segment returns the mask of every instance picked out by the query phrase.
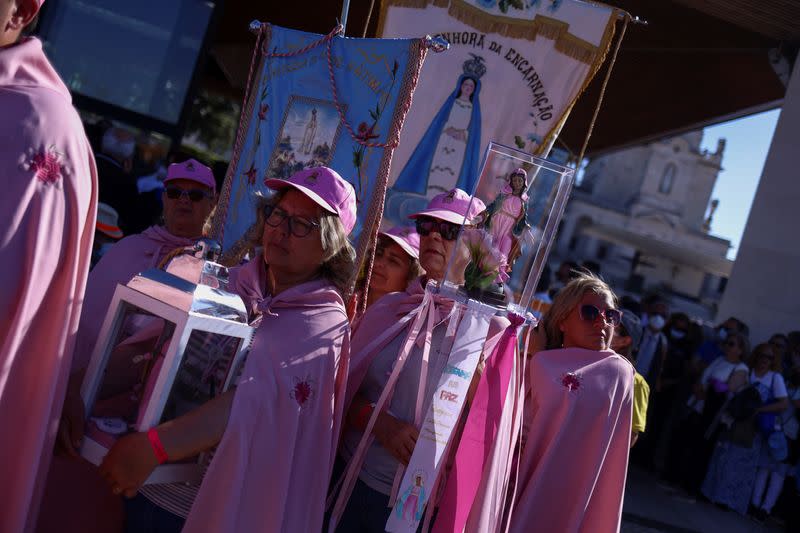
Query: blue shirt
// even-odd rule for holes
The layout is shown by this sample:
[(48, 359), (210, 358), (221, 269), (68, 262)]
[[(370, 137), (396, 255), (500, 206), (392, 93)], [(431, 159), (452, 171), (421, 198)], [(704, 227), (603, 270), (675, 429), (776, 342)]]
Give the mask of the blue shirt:
[[(420, 372), (422, 364), (422, 349), (415, 343), (398, 378), (387, 412), (396, 418), (413, 425), (420, 380)], [(407, 328), (386, 345), (372, 362), (359, 390), (359, 394), (370, 403), (377, 402), (390, 376), (407, 333)], [(375, 440), (366, 453), (359, 477), (369, 488), (390, 496), (399, 462)], [(444, 343), (448, 321), (446, 320), (434, 328), (430, 350), (425, 394), (422, 409), (423, 416), (427, 411), (449, 356), (450, 343)], [(349, 461), (356, 449), (363, 433), (359, 431), (350, 430), (345, 432), (341, 452), (344, 459)]]

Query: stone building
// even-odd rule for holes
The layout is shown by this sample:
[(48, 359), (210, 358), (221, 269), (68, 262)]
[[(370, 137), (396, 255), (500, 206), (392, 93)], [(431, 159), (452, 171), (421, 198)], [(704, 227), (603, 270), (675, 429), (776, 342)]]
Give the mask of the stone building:
[(710, 225), (717, 202), (710, 199), (721, 165), (725, 144), (721, 138), (714, 153), (700, 150), (702, 131), (695, 131), (676, 137), (608, 154), (594, 159), (587, 165), (582, 181), (575, 189), (566, 210), (550, 262), (555, 269), (564, 260), (597, 262), (601, 268), (601, 275), (619, 292), (638, 296), (651, 291), (659, 291), (670, 299), (675, 310), (681, 309), (699, 318), (712, 319), (732, 268), (732, 261), (726, 258), (731, 241), (710, 235)]

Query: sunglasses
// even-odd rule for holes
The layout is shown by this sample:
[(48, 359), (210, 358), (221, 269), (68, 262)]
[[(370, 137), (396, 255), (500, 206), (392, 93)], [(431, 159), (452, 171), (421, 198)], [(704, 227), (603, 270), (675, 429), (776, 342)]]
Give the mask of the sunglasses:
[(594, 322), (599, 316), (603, 316), (605, 322), (616, 327), (621, 323), (621, 312), (616, 309), (610, 308), (602, 310), (593, 305), (585, 304), (580, 307), (579, 312), (581, 319), (587, 322)]
[(212, 194), (206, 191), (199, 189), (184, 189), (177, 187), (166, 187), (165, 191), (168, 198), (172, 200), (176, 200), (184, 197), (185, 194), (192, 202), (199, 202), (205, 198), (213, 198)]
[(265, 222), (272, 227), (280, 227), (286, 219), (289, 233), (294, 236), (300, 238), (308, 236), (314, 228), (318, 228), (320, 226), (319, 222), (313, 221), (297, 216), (291, 216), (280, 208), (270, 205), (264, 206)]
[(421, 217), (415, 220), (417, 233), (421, 236), (427, 236), (432, 232), (437, 232), (444, 240), (453, 241), (457, 238), (461, 226), (456, 224), (427, 217)]
[(724, 343), (725, 348), (726, 347), (739, 347), (739, 343), (735, 341), (728, 341)]

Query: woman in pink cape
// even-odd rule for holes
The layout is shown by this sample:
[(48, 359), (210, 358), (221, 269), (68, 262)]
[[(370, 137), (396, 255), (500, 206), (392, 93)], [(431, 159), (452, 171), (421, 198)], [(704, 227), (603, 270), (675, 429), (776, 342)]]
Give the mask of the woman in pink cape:
[(354, 329), (363, 314), (360, 308), (364, 304), (366, 309), (387, 294), (405, 291), (406, 287), (423, 273), (419, 261), (420, 236), (413, 227), (401, 226), (395, 226), (388, 230), (379, 232), (375, 251), (375, 255), (368, 288), (364, 288), (365, 276), (356, 283), (356, 293), (348, 304), (348, 314), (351, 318)]
[[(202, 235), (204, 224), (215, 206), (215, 181), (211, 169), (195, 160), (190, 160), (170, 165), (164, 182), (163, 205), (164, 226), (152, 226), (140, 234), (131, 235), (114, 244), (89, 274), (85, 300), (77, 333), (69, 385), (61, 416), (57, 445), (58, 454), (54, 460), (49, 475), (43, 508), (43, 522), (49, 528), (44, 531), (71, 531), (112, 533), (121, 529), (121, 502), (109, 494), (95, 467), (78, 456), (84, 430), (85, 415), (80, 390), (84, 370), (88, 365), (105, 316), (117, 285), (126, 283), (139, 272), (158, 267), (172, 251), (190, 246)], [(161, 485), (147, 489), (154, 493), (146, 495), (154, 506), (171, 508), (173, 514), (180, 513), (174, 520), (183, 520), (188, 513), (188, 506), (175, 506), (176, 497)], [(133, 321), (126, 325), (129, 334), (134, 334), (140, 323)], [(84, 518), (90, 512), (95, 513), (91, 525)], [(97, 513), (93, 509), (101, 509), (104, 513)]]
[(633, 367), (627, 360), (610, 349), (614, 329), (622, 317), (615, 307), (615, 296), (607, 284), (592, 275), (581, 274), (560, 291), (539, 328), (529, 368), (530, 396), (526, 399), (525, 427), (515, 495), (509, 509), (510, 531), (514, 533), (536, 531), (581, 532), (611, 532), (619, 530), (627, 468), (632, 419)]
[(287, 180), (267, 179), (267, 185), (279, 191), (265, 208), (262, 257), (256, 258), (234, 274), (233, 287), (262, 315), (237, 388), (219, 396), (193, 412), (146, 432), (120, 438), (106, 457), (100, 469), (115, 491), (132, 497), (159, 462), (181, 460), (218, 446), (183, 530), (187, 532), (306, 532), (321, 530), (326, 494), (340, 429), (349, 353), (349, 326), (341, 294), (352, 273), (355, 254), (346, 237), (356, 222), (355, 192), (351, 185), (330, 169), (322, 167), (302, 170)]
[(195, 160), (190, 160), (170, 165), (164, 182), (165, 188), (163, 195), (163, 226), (153, 226), (141, 233), (128, 236), (111, 246), (89, 275), (86, 293), (86, 299), (76, 342), (76, 353), (73, 371), (83, 371), (88, 364), (102, 324), (117, 285), (127, 283), (138, 273), (151, 268), (157, 268), (168, 254), (179, 248), (191, 246), (203, 235), (203, 228), (216, 203), (215, 181), (210, 168)]
[(3, 187), (0, 209), (4, 222), (0, 235), (0, 381), (0, 425), (5, 431), (0, 443), (0, 496), (2, 503), (0, 532), (14, 533), (33, 529), (53, 448), (57, 418), (64, 396), (91, 253), (97, 199), (95, 164), (78, 115), (72, 106), (69, 91), (45, 57), (40, 40), (22, 36), (39, 11), (42, 0), (19, 0), (0, 3), (0, 108), (4, 114), (0, 128), (0, 172)]
[[(448, 259), (452, 256), (461, 225), (472, 221), (485, 207), (478, 199), (470, 206), (470, 196), (459, 188), (432, 198), (425, 210), (414, 215), (420, 237), (420, 262), (427, 276), (413, 281), (405, 291), (388, 294), (369, 307), (358, 324), (353, 337), (351, 369), (347, 383), (348, 409), (345, 429), (339, 453), (340, 459), (337, 470), (345, 471), (354, 481), (345, 483), (333, 508), (329, 529), (342, 532), (356, 531), (383, 532), (391, 510), (390, 497), (398, 469), (408, 464), (418, 437), (421, 421), (416, 419), (417, 412), (425, 413), (447, 362), (455, 331), (448, 328), (450, 315), (455, 302), (438, 295), (433, 296), (434, 320), (424, 390), (420, 391), (420, 376), (423, 363), (422, 332), (412, 349), (398, 378), (392, 394), (382, 406), (376, 404), (384, 389), (397, 361), (405, 338), (412, 325), (411, 318), (425, 298), (425, 284), (428, 278), (440, 282), (444, 279)], [(491, 347), (497, 340), (507, 321), (496, 317), (491, 323), (487, 344)], [(423, 511), (420, 493), (414, 493), (404, 504), (416, 507), (412, 514), (418, 517)], [(460, 259), (460, 267), (454, 266), (451, 273), (463, 271), (468, 261), (466, 253), (455, 252)], [(377, 409), (377, 418), (371, 435), (365, 435), (364, 431), (372, 414)], [(359, 457), (359, 449), (365, 450)]]

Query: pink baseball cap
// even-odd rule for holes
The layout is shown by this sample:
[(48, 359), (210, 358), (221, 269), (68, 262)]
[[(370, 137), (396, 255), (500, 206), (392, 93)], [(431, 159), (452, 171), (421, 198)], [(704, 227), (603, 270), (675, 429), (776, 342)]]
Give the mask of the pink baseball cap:
[(315, 167), (301, 170), (287, 179), (272, 178), (265, 180), (264, 184), (276, 191), (288, 188), (293, 188), (300, 191), (328, 212), (335, 214), (339, 217), (347, 233), (351, 232), (356, 223), (357, 216), (355, 191), (352, 185), (341, 177), (338, 173), (327, 167)]
[(216, 183), (211, 169), (203, 164), (194, 159), (189, 159), (181, 163), (176, 163), (169, 165), (164, 183), (178, 179), (183, 179), (193, 181), (210, 188), (214, 192), (216, 192)]
[(463, 190), (455, 188), (446, 193), (442, 193), (434, 197), (429, 203), (426, 209), (417, 213), (410, 215), (409, 218), (414, 219), (424, 216), (435, 218), (460, 225), (473, 223), (476, 217), (486, 209), (484, 202), (477, 197), (473, 198)]
[(397, 244), (410, 256), (415, 259), (419, 259), (420, 237), (415, 228), (406, 226), (395, 226), (388, 230), (380, 232), (379, 234), (388, 238)]

